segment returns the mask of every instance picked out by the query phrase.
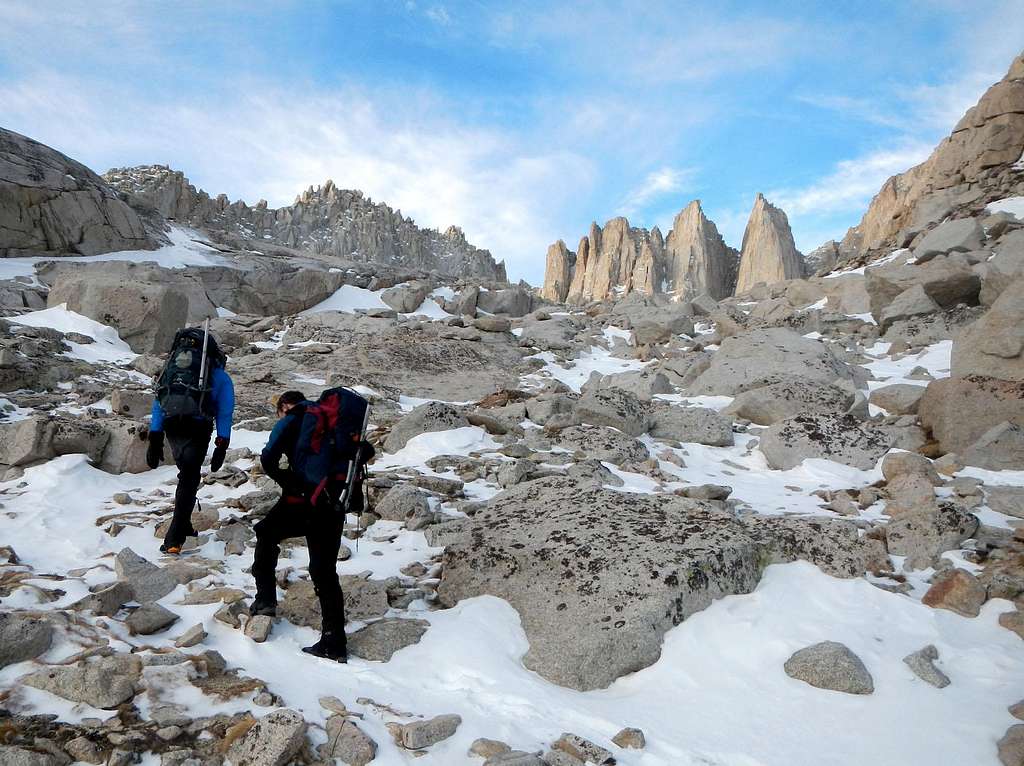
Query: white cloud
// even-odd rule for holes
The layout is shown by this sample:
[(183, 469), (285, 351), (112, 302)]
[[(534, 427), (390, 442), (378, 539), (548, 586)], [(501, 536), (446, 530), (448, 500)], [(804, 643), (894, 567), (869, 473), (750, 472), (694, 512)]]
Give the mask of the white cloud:
[(628, 192), (619, 208), (620, 214), (628, 218), (633, 216), (640, 212), (651, 202), (666, 195), (680, 192), (689, 187), (696, 173), (695, 169), (689, 168), (680, 169), (669, 167), (662, 167), (651, 172), (636, 186)]
[(416, 219), (421, 226), (444, 228), (451, 224), (461, 225), (470, 241), (506, 260), (511, 278), (539, 279), (543, 266), (541, 256), (557, 230), (560, 212), (578, 189), (591, 183), (594, 173), (589, 161), (571, 152), (537, 151), (507, 132), (463, 125), (448, 116), (456, 112), (427, 93), (376, 91), (372, 94), (353, 88), (326, 91), (283, 89), (259, 82), (238, 83), (233, 96), (210, 97), (205, 103), (149, 101), (120, 92), (103, 91), (77, 80), (48, 75), (0, 85), (5, 126), (47, 143), (101, 172), (114, 165), (161, 163), (180, 169), (213, 195), (222, 192), (251, 203), (262, 197), (274, 205), (290, 204), (305, 187), (332, 178), (341, 188), (356, 188)]
[(765, 195), (775, 204), (783, 208), (790, 217), (811, 214), (826, 214), (853, 209), (863, 209), (890, 176), (904, 171), (926, 159), (934, 147), (930, 143), (919, 141), (904, 141), (898, 147), (876, 150), (855, 158), (838, 162), (828, 175), (803, 188), (774, 190)]

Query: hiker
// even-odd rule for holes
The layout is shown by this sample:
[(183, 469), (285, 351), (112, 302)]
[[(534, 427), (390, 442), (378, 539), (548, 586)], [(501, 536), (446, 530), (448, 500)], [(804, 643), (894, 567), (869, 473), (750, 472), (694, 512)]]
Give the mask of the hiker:
[[(250, 608), (250, 615), (276, 616), (277, 596), (275, 572), (282, 540), (305, 535), (310, 559), (309, 572), (321, 607), (322, 633), (320, 640), (311, 646), (303, 648), (304, 652), (343, 663), (347, 662), (344, 601), (336, 564), (341, 542), (346, 511), (357, 509), (351, 503), (339, 509), (337, 485), (328, 486), (328, 479), (345, 481), (346, 475), (325, 476), (319, 485), (311, 483), (309, 473), (302, 474), (303, 450), (309, 450), (308, 441), (326, 435), (316, 429), (325, 419), (306, 415), (308, 409), (319, 415), (323, 403), (333, 392), (324, 392), (318, 405), (308, 401), (300, 391), (285, 391), (277, 399), (277, 414), (279, 418), (261, 455), (261, 463), (265, 473), (282, 487), (282, 497), (261, 521), (255, 525), (256, 543), (252, 572), (258, 592)], [(372, 448), (367, 445), (365, 453), (359, 446), (355, 454), (362, 456), (357, 471), (372, 454)], [(318, 444), (314, 448), (320, 456), (328, 453)], [(338, 422), (338, 411), (334, 410), (333, 428)], [(281, 467), (282, 456), (288, 460), (288, 468)], [(353, 429), (352, 436), (363, 436)]]
[(164, 553), (179, 554), (187, 537), (196, 535), (191, 519), (201, 478), (201, 470), (215, 425), (217, 433), (210, 466), (213, 471), (221, 469), (229, 446), (234, 406), (234, 385), (225, 368), (226, 357), (209, 331), (205, 328), (185, 328), (176, 333), (168, 360), (158, 380), (157, 394), (152, 407), (146, 461), (152, 470), (162, 462), (165, 432), (169, 441), (174, 461), (179, 471), (173, 517), (160, 549)]

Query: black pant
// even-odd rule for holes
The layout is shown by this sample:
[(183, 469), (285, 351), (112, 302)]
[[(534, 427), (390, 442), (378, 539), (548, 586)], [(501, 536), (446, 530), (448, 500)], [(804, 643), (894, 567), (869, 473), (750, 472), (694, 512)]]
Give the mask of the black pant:
[(265, 603), (277, 603), (275, 571), (280, 551), (279, 543), (286, 538), (305, 536), (310, 558), (309, 571), (321, 608), (323, 633), (332, 632), (343, 642), (345, 620), (344, 601), (336, 566), (341, 540), (344, 517), (323, 506), (313, 507), (303, 498), (284, 496), (254, 528), (257, 536), (252, 573), (256, 583), (258, 600)]
[(201, 470), (209, 445), (212, 433), (212, 423), (200, 420), (193, 420), (183, 424), (168, 425), (165, 429), (175, 463), (179, 470), (173, 518), (164, 540), (166, 546), (179, 546), (183, 544), (186, 537), (195, 534), (190, 520), (196, 501), (196, 496), (201, 480)]

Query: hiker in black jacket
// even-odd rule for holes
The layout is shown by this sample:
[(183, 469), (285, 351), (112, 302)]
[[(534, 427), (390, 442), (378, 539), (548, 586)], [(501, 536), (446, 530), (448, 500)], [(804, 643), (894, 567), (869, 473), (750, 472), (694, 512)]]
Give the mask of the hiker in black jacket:
[(257, 539), (252, 570), (258, 592), (250, 609), (252, 615), (276, 616), (277, 596), (275, 572), (280, 550), (279, 543), (286, 538), (305, 536), (310, 557), (309, 572), (320, 604), (322, 616), (322, 637), (315, 645), (303, 648), (304, 652), (345, 663), (347, 659), (344, 601), (336, 566), (345, 517), (323, 502), (312, 505), (308, 497), (308, 489), (292, 470), (281, 466), (281, 458), (286, 456), (291, 466), (306, 407), (311, 405), (300, 391), (287, 391), (278, 398), (277, 408), (278, 420), (261, 455), (261, 463), (265, 473), (282, 487), (282, 497), (263, 520), (254, 525)]

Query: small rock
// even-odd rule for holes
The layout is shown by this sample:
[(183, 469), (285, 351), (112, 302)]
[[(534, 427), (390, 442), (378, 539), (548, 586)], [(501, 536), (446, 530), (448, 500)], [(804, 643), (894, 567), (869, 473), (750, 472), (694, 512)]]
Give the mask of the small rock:
[(320, 697), (318, 701), (321, 707), (332, 713), (344, 716), (348, 714), (348, 710), (344, 702), (338, 698), (333, 696), (323, 696), (325, 697)]
[(67, 742), (64, 746), (64, 750), (76, 761), (94, 764), (104, 764), (105, 757), (95, 742), (85, 736), (79, 736)]
[(483, 766), (549, 766), (548, 762), (542, 759), (536, 754), (515, 750), (510, 750), (509, 752), (496, 755), (489, 758), (484, 762)]
[(451, 737), (456, 731), (462, 720), (460, 716), (453, 714), (447, 714), (425, 720), (395, 725), (391, 731), (398, 745), (406, 749), (415, 750), (425, 748)]
[(136, 599), (139, 603), (154, 602), (162, 598), (172, 591), (178, 584), (177, 580), (167, 572), (137, 554), (131, 548), (124, 548), (117, 555), (115, 559), (115, 569), (118, 579), (129, 584)]
[(180, 727), (172, 725), (158, 729), (155, 734), (161, 739), (168, 742), (174, 740), (182, 734), (182, 730)]
[(262, 643), (266, 641), (270, 634), (274, 620), (270, 616), (264, 615), (255, 615), (248, 618), (245, 624), (244, 631), (245, 636), (257, 643)]
[(429, 623), (423, 620), (405, 619), (384, 619), (371, 623), (348, 636), (348, 646), (350, 653), (357, 657), (368, 660), (386, 662), (399, 650), (418, 643), (429, 627)]
[(214, 619), (235, 628), (240, 627), (240, 617), (248, 612), (248, 608), (243, 601), (236, 601), (225, 605), (214, 613)]
[(511, 752), (511, 748), (503, 742), (485, 738), (477, 738), (471, 745), (468, 751), (468, 755), (481, 757), (485, 759)]
[(14, 613), (0, 613), (0, 669), (13, 664), (38, 657), (49, 649), (52, 641), (53, 629), (50, 623)]
[(227, 759), (234, 766), (283, 766), (292, 762), (305, 743), (306, 723), (300, 714), (290, 709), (280, 709), (258, 719), (252, 727), (230, 745), (227, 752)]
[(120, 492), (119, 493), (115, 493), (112, 497), (113, 502), (120, 505), (126, 505), (131, 504), (133, 500), (129, 493)]
[(614, 764), (615, 760), (611, 752), (580, 736), (570, 733), (563, 733), (559, 739), (552, 743), (552, 748), (563, 752), (581, 761), (599, 766), (606, 764)]
[(987, 596), (985, 586), (966, 570), (955, 568), (938, 575), (922, 599), (922, 603), (932, 607), (946, 609), (968, 617), (977, 617)]
[(165, 629), (179, 619), (178, 615), (162, 606), (154, 603), (146, 603), (131, 613), (125, 621), (132, 635), (150, 635)]
[(1024, 699), (1007, 708), (1010, 714), (1019, 719), (1024, 721)]
[(906, 656), (903, 660), (920, 679), (938, 688), (943, 688), (950, 684), (950, 680), (942, 671), (935, 667), (933, 663), (939, 656), (938, 651), (934, 645), (929, 645)]
[(645, 735), (641, 729), (627, 727), (623, 729), (612, 739), (613, 743), (622, 748), (643, 749), (646, 745)]
[(333, 715), (328, 719), (326, 727), (328, 741), (321, 749), (321, 754), (328, 758), (336, 758), (349, 766), (364, 766), (369, 763), (375, 758), (377, 750), (377, 743), (366, 734), (352, 721), (342, 715)]
[(785, 672), (791, 677), (819, 688), (854, 694), (871, 694), (874, 690), (872, 677), (860, 659), (846, 646), (838, 642), (826, 641), (802, 649), (793, 654), (784, 666)]
[(1018, 724), (1010, 727), (997, 744), (1000, 761), (1005, 766), (1021, 766), (1024, 762), (1024, 724)]
[(1003, 613), (999, 617), (999, 624), (1004, 627), (1014, 632), (1024, 640), (1024, 613), (1017, 611)]

